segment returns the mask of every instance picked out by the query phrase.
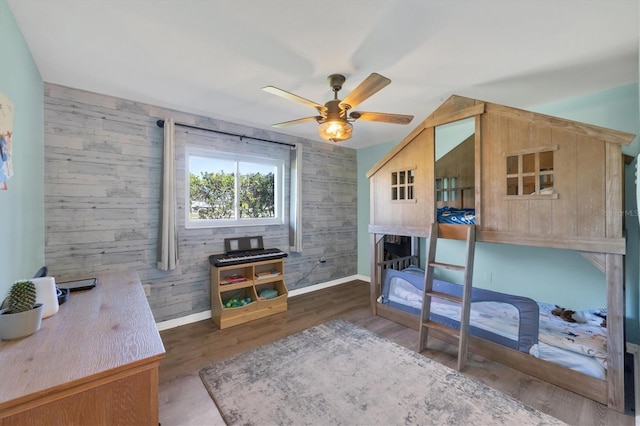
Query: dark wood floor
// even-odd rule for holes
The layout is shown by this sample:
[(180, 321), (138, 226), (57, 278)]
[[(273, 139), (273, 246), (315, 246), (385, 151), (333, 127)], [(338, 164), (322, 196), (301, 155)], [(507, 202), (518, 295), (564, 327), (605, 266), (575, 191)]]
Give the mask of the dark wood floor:
[[(198, 371), (211, 363), (274, 341), (334, 318), (342, 318), (376, 333), (412, 350), (416, 350), (418, 338), (416, 331), (371, 314), (369, 304), (369, 287), (367, 283), (356, 281), (346, 284), (291, 298), (286, 312), (219, 331), (211, 319), (167, 330), (161, 333), (167, 354), (160, 367), (160, 418), (162, 426), (183, 425), (224, 425), (223, 421), (198, 376)], [(573, 425), (634, 425), (634, 418), (610, 410), (603, 405), (499, 364), (474, 355), (470, 359), (463, 373), (507, 394), (531, 406)], [(457, 365), (455, 348), (432, 338), (424, 355), (453, 368)]]

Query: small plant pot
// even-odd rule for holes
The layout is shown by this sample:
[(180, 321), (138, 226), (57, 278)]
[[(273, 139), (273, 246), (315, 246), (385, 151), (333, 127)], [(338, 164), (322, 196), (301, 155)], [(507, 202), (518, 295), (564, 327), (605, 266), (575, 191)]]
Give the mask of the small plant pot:
[(0, 311), (0, 339), (5, 340), (19, 339), (33, 334), (39, 330), (41, 326), (43, 311), (43, 304), (36, 304), (32, 310), (16, 313), (6, 313), (6, 311)]

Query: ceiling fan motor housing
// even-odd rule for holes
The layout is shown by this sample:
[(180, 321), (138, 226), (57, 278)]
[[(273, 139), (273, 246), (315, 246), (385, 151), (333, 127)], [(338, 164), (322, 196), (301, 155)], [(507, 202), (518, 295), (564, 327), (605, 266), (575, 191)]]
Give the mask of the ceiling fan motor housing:
[(336, 99), (328, 101), (325, 105), (326, 109), (325, 120), (332, 120), (346, 119), (346, 114), (344, 109), (340, 107), (340, 99)]
[(327, 77), (328, 82), (333, 91), (337, 94), (337, 92), (341, 90), (344, 83), (346, 79), (344, 75), (338, 74), (332, 74)]

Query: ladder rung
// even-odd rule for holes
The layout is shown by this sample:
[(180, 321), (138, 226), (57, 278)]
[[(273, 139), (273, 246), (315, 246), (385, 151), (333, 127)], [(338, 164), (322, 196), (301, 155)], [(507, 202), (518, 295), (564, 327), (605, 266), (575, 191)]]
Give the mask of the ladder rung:
[(422, 327), (429, 327), (427, 328), (438, 330), (446, 334), (454, 337), (460, 339), (460, 332), (458, 329), (447, 326), (438, 322), (428, 320), (422, 323)]
[(424, 293), (429, 296), (447, 300), (459, 303), (462, 303), (462, 298), (457, 296), (452, 295), (445, 293), (434, 291), (428, 291)]
[(460, 265), (450, 264), (438, 262), (431, 262), (430, 261), (429, 266), (434, 267), (444, 268), (454, 270), (461, 271), (465, 271), (465, 266)]

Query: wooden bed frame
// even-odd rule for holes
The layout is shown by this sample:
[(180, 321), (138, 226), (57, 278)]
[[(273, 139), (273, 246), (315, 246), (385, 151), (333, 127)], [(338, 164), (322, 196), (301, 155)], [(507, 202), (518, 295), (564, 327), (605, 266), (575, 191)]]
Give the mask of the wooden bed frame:
[[(608, 351), (606, 380), (600, 380), (477, 337), (468, 336), (471, 351), (602, 403), (615, 410), (624, 412), (624, 267), (625, 241), (623, 227), (624, 168), (621, 147), (630, 143), (636, 135), (453, 95), (372, 168), (367, 174), (370, 181), (371, 305), (373, 313), (417, 329), (419, 318), (378, 303), (383, 268), (402, 269), (403, 265), (419, 262), (417, 238), (429, 238), (430, 226), (436, 219), (436, 207), (440, 207), (436, 194), (436, 177), (435, 142), (435, 127), (472, 117), (475, 131), (471, 138), (472, 155), (463, 154), (473, 160), (473, 178), (470, 184), (460, 171), (449, 169), (444, 173), (458, 177), (457, 185), (471, 191), (476, 214), (476, 241), (576, 250), (604, 272), (607, 286), (607, 341)], [(383, 240), (385, 235), (400, 235), (415, 238), (412, 258), (383, 262)], [(456, 344), (452, 337), (434, 330), (432, 336)], [(460, 158), (454, 161), (440, 159), (437, 163), (464, 164), (466, 160)], [(547, 180), (552, 181), (552, 193), (542, 191)], [(398, 180), (400, 176), (411, 176), (407, 181)]]

